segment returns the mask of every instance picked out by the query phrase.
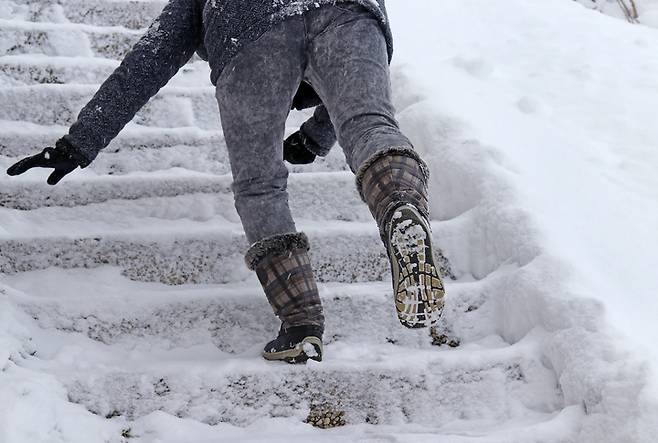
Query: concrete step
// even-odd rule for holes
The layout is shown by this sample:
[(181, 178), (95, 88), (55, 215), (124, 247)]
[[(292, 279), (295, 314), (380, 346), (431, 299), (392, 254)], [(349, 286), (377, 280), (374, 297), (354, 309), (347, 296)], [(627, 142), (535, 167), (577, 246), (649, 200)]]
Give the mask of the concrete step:
[(46, 184), (43, 177), (33, 178), (0, 178), (0, 207), (23, 210), (31, 210), (48, 207), (71, 207), (103, 203), (112, 200), (121, 200), (138, 201), (142, 199), (184, 196), (198, 194), (208, 194), (219, 200), (230, 193), (230, 178), (226, 176), (196, 173), (189, 171), (177, 175), (171, 171), (125, 175), (101, 175), (89, 174), (85, 171), (73, 175), (54, 187)]
[(166, 4), (166, 1), (97, 0), (9, 0), (5, 14), (0, 18), (42, 22), (68, 22), (99, 26), (121, 26), (131, 29), (139, 29), (147, 27), (153, 19), (157, 17)]
[[(180, 128), (149, 128), (130, 123), (119, 135), (97, 158), (88, 169), (69, 176), (65, 181), (77, 176), (120, 175), (182, 168), (203, 173), (226, 174), (230, 172), (228, 157), (222, 131), (204, 131), (194, 127)], [(20, 158), (40, 152), (45, 146), (53, 146), (58, 139), (68, 132), (68, 126), (45, 126), (22, 122), (0, 121), (0, 167), (7, 167)], [(331, 154), (331, 159), (319, 161), (310, 167), (320, 170), (328, 170), (334, 167), (338, 170), (344, 167), (344, 158), (340, 149), (336, 149)], [(45, 172), (32, 173), (36, 181), (43, 181)], [(308, 166), (294, 170), (309, 170)], [(0, 180), (5, 181), (6, 177), (0, 175)], [(288, 132), (296, 130), (292, 126)], [(14, 180), (8, 182), (9, 187)]]
[[(169, 148), (181, 147), (191, 150), (197, 150), (196, 155), (200, 152), (206, 152), (204, 158), (211, 153), (205, 151), (225, 151), (225, 144), (222, 131), (205, 131), (194, 127), (178, 128), (151, 128), (129, 123), (109, 145), (102, 154), (126, 152), (133, 153), (152, 150), (162, 155), (159, 151)], [(6, 121), (0, 121), (0, 156), (16, 158), (34, 154), (47, 146), (53, 146), (58, 139), (68, 132), (69, 126), (47, 125), (40, 125), (17, 121)], [(288, 129), (293, 132), (294, 127)]]
[(229, 423), (246, 427), (262, 417), (302, 417), (322, 406), (343, 414), (346, 423), (397, 424), (409, 423), (424, 424), (448, 423), (457, 420), (492, 420), (503, 421), (535, 414), (553, 414), (564, 406), (554, 373), (542, 364), (536, 336), (511, 346), (488, 348), (484, 346), (464, 350), (412, 349), (389, 344), (364, 346), (359, 344), (335, 343), (326, 345), (324, 362), (297, 366), (265, 362), (259, 357), (262, 346), (256, 346), (237, 355), (227, 354), (210, 345), (164, 350), (157, 348), (135, 348), (97, 343), (71, 334), (46, 331), (48, 337), (35, 337), (36, 356), (24, 363), (28, 368), (53, 374), (67, 387), (69, 401), (81, 404), (93, 413), (108, 417), (122, 416), (126, 419), (133, 420), (158, 411), (211, 424)]
[[(378, 425), (366, 424), (349, 425), (329, 430), (311, 428), (303, 415), (296, 417), (261, 422), (245, 428), (223, 425), (215, 426), (201, 425), (196, 421), (183, 419), (161, 412), (157, 412), (131, 423), (131, 435), (146, 435), (159, 443), (181, 443), (190, 435), (201, 435), (204, 442), (228, 441), (235, 442), (285, 442), (294, 441), (305, 442), (342, 443), (346, 442), (375, 443), (393, 442), (410, 443), (562, 443), (579, 441), (579, 434), (585, 414), (580, 406), (568, 406), (562, 410), (552, 413), (530, 413), (528, 417), (499, 421), (493, 419), (473, 420), (458, 419), (447, 422), (437, 422), (429, 425), (407, 424)], [(276, 430), (272, 431), (271, 422)], [(320, 415), (313, 412), (313, 417)]]
[(48, 56), (89, 57), (97, 57), (120, 60), (132, 47), (143, 34), (142, 30), (132, 30), (122, 27), (102, 27), (63, 23), (32, 22), (13, 19), (0, 19), (0, 56), (7, 55), (30, 54), (43, 54)]
[[(22, 86), (40, 84), (75, 84), (100, 85), (114, 70), (119, 64), (118, 60), (88, 57), (51, 57), (44, 55), (13, 55), (0, 57), (0, 84), (7, 86)], [(169, 85), (176, 86), (192, 86), (206, 83), (209, 84), (209, 69), (206, 61), (190, 62), (170, 81)]]
[[(0, 102), (7, 104), (0, 109), (0, 120), (20, 121), (42, 125), (54, 125), (69, 126), (74, 123), (79, 112), (95, 93), (98, 88), (94, 85), (45, 85), (38, 85), (0, 89)], [(205, 87), (191, 88), (169, 87), (164, 89), (138, 112), (133, 122), (139, 125), (165, 128), (188, 127), (196, 127), (208, 130), (217, 130), (221, 129), (218, 107), (214, 94), (214, 88), (206, 86)]]
[[(246, 283), (227, 285), (191, 285), (171, 287), (160, 284), (133, 282), (122, 276), (118, 268), (102, 267), (94, 270), (72, 270), (50, 269), (11, 275), (0, 275), (0, 284), (12, 289), (12, 300), (44, 329), (79, 333), (107, 345), (120, 343), (132, 346), (171, 348), (196, 346), (210, 342), (226, 353), (238, 353), (255, 346), (262, 346), (274, 337), (280, 325), (254, 276)], [(390, 282), (361, 284), (319, 284), (326, 317), (325, 344), (350, 343), (364, 346), (392, 344), (409, 348), (428, 349), (440, 345), (428, 329), (411, 330), (401, 326), (396, 317)], [(460, 341), (462, 346), (473, 346), (477, 343), (508, 345), (496, 333), (496, 317), (495, 302), (483, 295), (488, 293), (487, 282), (454, 283), (448, 280), (446, 303), (443, 317), (435, 332)]]
[[(111, 214), (99, 213), (86, 219), (72, 213), (68, 219), (40, 219), (31, 224), (11, 214), (3, 221), (3, 234), (0, 238), (0, 273), (12, 273), (43, 269), (53, 266), (64, 268), (92, 268), (104, 265), (119, 266), (130, 279), (141, 281), (157, 281), (168, 284), (201, 283), (225, 283), (240, 282), (251, 275), (244, 264), (243, 257), (248, 246), (240, 225), (217, 216), (204, 221), (195, 221), (188, 218), (164, 220), (165, 214), (159, 211), (152, 216), (131, 218), (128, 214)], [(374, 223), (336, 222), (312, 222), (298, 221), (298, 228), (309, 235), (312, 246), (311, 257), (317, 279), (323, 282), (342, 282), (346, 283), (387, 280), (390, 276), (389, 264)], [(438, 258), (444, 262), (444, 272), (449, 272), (447, 260)]]
[(34, 55), (29, 55), (16, 55), (0, 57), (0, 84), (7, 86), (18, 86), (38, 84), (64, 84), (68, 83), (85, 84), (98, 84), (99, 80), (108, 77), (119, 64), (115, 60), (78, 57), (53, 57)]
[[(102, 176), (67, 181), (55, 187), (47, 185), (42, 179), (36, 180), (0, 180), (0, 207), (26, 210), (52, 208), (20, 214), (23, 223), (38, 223), (38, 219), (103, 219), (111, 214), (125, 213), (133, 217), (138, 214), (145, 216), (162, 213), (169, 218), (189, 218), (193, 220), (203, 220), (218, 215), (235, 222), (239, 220), (234, 207), (231, 187), (232, 177), (225, 175), (156, 173), (124, 176)], [(311, 220), (332, 220), (370, 222), (372, 217), (356, 191), (354, 176), (351, 172), (305, 173), (292, 174), (289, 181), (290, 205), (295, 218)]]

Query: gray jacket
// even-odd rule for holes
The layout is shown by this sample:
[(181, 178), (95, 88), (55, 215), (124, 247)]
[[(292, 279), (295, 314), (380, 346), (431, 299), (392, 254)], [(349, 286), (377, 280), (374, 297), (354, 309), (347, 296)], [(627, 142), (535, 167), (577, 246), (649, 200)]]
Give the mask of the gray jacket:
[[(255, 40), (277, 23), (290, 16), (301, 14), (307, 10), (341, 2), (357, 2), (372, 12), (379, 19), (387, 41), (389, 60), (392, 55), (392, 37), (386, 13), (384, 0), (171, 0), (146, 33), (124, 58), (121, 64), (102, 85), (90, 102), (83, 108), (65, 139), (87, 160), (82, 166), (86, 166), (94, 160), (100, 151), (106, 147), (135, 115), (190, 59), (195, 52), (211, 65), (211, 83), (216, 84), (223, 69), (244, 45)], [(293, 105), (296, 109), (321, 104), (311, 89), (307, 87), (300, 89)], [(324, 134), (325, 139), (335, 138), (331, 124), (327, 121), (331, 136)]]

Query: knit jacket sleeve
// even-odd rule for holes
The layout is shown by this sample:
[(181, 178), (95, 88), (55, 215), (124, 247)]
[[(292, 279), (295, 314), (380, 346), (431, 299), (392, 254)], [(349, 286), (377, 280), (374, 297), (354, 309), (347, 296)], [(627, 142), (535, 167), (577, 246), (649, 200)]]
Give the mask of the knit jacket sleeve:
[(98, 91), (81, 112), (64, 139), (70, 143), (86, 161), (82, 166), (86, 166), (93, 161), (101, 150), (105, 148), (134, 117), (137, 112), (186, 64), (202, 42), (202, 14), (198, 0), (171, 0), (145, 34), (124, 58), (120, 65), (101, 86)]

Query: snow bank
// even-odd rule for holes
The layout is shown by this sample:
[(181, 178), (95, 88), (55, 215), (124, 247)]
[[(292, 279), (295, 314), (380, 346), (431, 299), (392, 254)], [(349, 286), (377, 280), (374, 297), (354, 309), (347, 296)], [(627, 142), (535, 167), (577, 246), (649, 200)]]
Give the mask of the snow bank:
[[(658, 128), (654, 120), (658, 86), (658, 31), (634, 25), (588, 10), (571, 1), (549, 2), (530, 0), (436, 2), (420, 1), (389, 4), (397, 45), (396, 60), (411, 84), (422, 85), (424, 98), (400, 115), (401, 122), (421, 151), (428, 157), (434, 175), (433, 190), (449, 188), (452, 192), (431, 195), (435, 219), (459, 215), (476, 217), (470, 242), (487, 242), (490, 257), (470, 257), (459, 242), (446, 247), (450, 259), (457, 263), (483, 262), (471, 269), (487, 272), (492, 257), (525, 266), (527, 288), (509, 287), (502, 303), (503, 333), (516, 338), (534, 324), (556, 332), (555, 340), (547, 345), (549, 358), (561, 377), (561, 384), (569, 402), (582, 402), (596, 406), (584, 428), (583, 441), (652, 441), (657, 411), (649, 382), (657, 382), (658, 354), (653, 345), (658, 339), (655, 265), (658, 261), (658, 179), (654, 171), (658, 163)], [(640, 408), (629, 405), (640, 396), (646, 403)], [(648, 369), (640, 362), (649, 355), (654, 368)], [(618, 419), (629, 424), (621, 433)], [(497, 241), (516, 237), (515, 243)]]
[[(632, 9), (632, 4), (634, 3), (637, 11), (639, 23), (653, 27), (658, 27), (658, 1), (652, 0), (624, 0), (623, 4)], [(621, 19), (626, 19), (625, 15), (619, 0), (575, 0), (584, 6)]]
[(120, 422), (110, 422), (100, 417), (89, 414), (85, 407), (68, 402), (66, 388), (53, 377), (42, 372), (29, 370), (19, 365), (22, 359), (34, 352), (31, 346), (31, 332), (27, 327), (33, 320), (16, 308), (15, 304), (9, 300), (11, 290), (0, 284), (0, 380), (0, 440), (4, 443), (23, 443), (27, 441), (41, 441), (75, 443), (87, 443), (91, 441), (108, 441), (120, 432)]

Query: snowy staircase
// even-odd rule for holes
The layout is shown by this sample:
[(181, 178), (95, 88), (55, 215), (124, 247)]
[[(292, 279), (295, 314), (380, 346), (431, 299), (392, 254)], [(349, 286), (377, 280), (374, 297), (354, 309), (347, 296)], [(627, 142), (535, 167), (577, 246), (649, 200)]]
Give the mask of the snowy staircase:
[[(5, 294), (31, 318), (29, 350), (15, 367), (52, 375), (65, 386), (69, 400), (108, 420), (131, 424), (139, 435), (139, 420), (156, 411), (209, 424), (228, 423), (244, 427), (268, 417), (291, 417), (299, 422), (314, 414), (339, 413), (348, 424), (396, 425), (397, 432), (417, 432), (420, 424), (428, 435), (461, 437), (450, 441), (570, 442), (581, 412), (579, 407), (566, 407), (557, 376), (542, 353), (542, 331), (531, 332), (518, 342), (504, 339), (499, 319), (501, 292), (519, 269), (506, 263), (504, 246), (483, 270), (461, 265), (455, 276), (444, 258), (448, 299), (442, 331), (461, 340), (459, 348), (437, 345), (427, 331), (409, 331), (400, 326), (394, 314), (387, 262), (374, 222), (358, 196), (339, 149), (310, 167), (293, 167), (290, 182), (291, 205), (300, 229), (310, 234), (312, 257), (327, 314), (326, 361), (299, 367), (265, 362), (259, 356), (263, 344), (275, 334), (278, 326), (253, 275), (246, 270), (242, 259), (246, 244), (232, 200), (228, 162), (207, 68), (197, 60), (189, 65), (150, 103), (89, 169), (72, 174), (56, 187), (46, 186), (44, 173), (37, 171), (12, 179), (0, 175), (0, 294)], [(21, 157), (38, 151), (64, 134), (80, 109), (163, 5), (163, 1), (1, 0), (0, 7), (0, 165), (3, 169)], [(481, 231), (481, 221), (471, 213), (434, 223), (436, 245), (463, 245), (470, 234)], [(399, 112), (414, 103), (404, 87), (396, 89)], [(294, 131), (308, 114), (291, 115), (288, 131)]]

